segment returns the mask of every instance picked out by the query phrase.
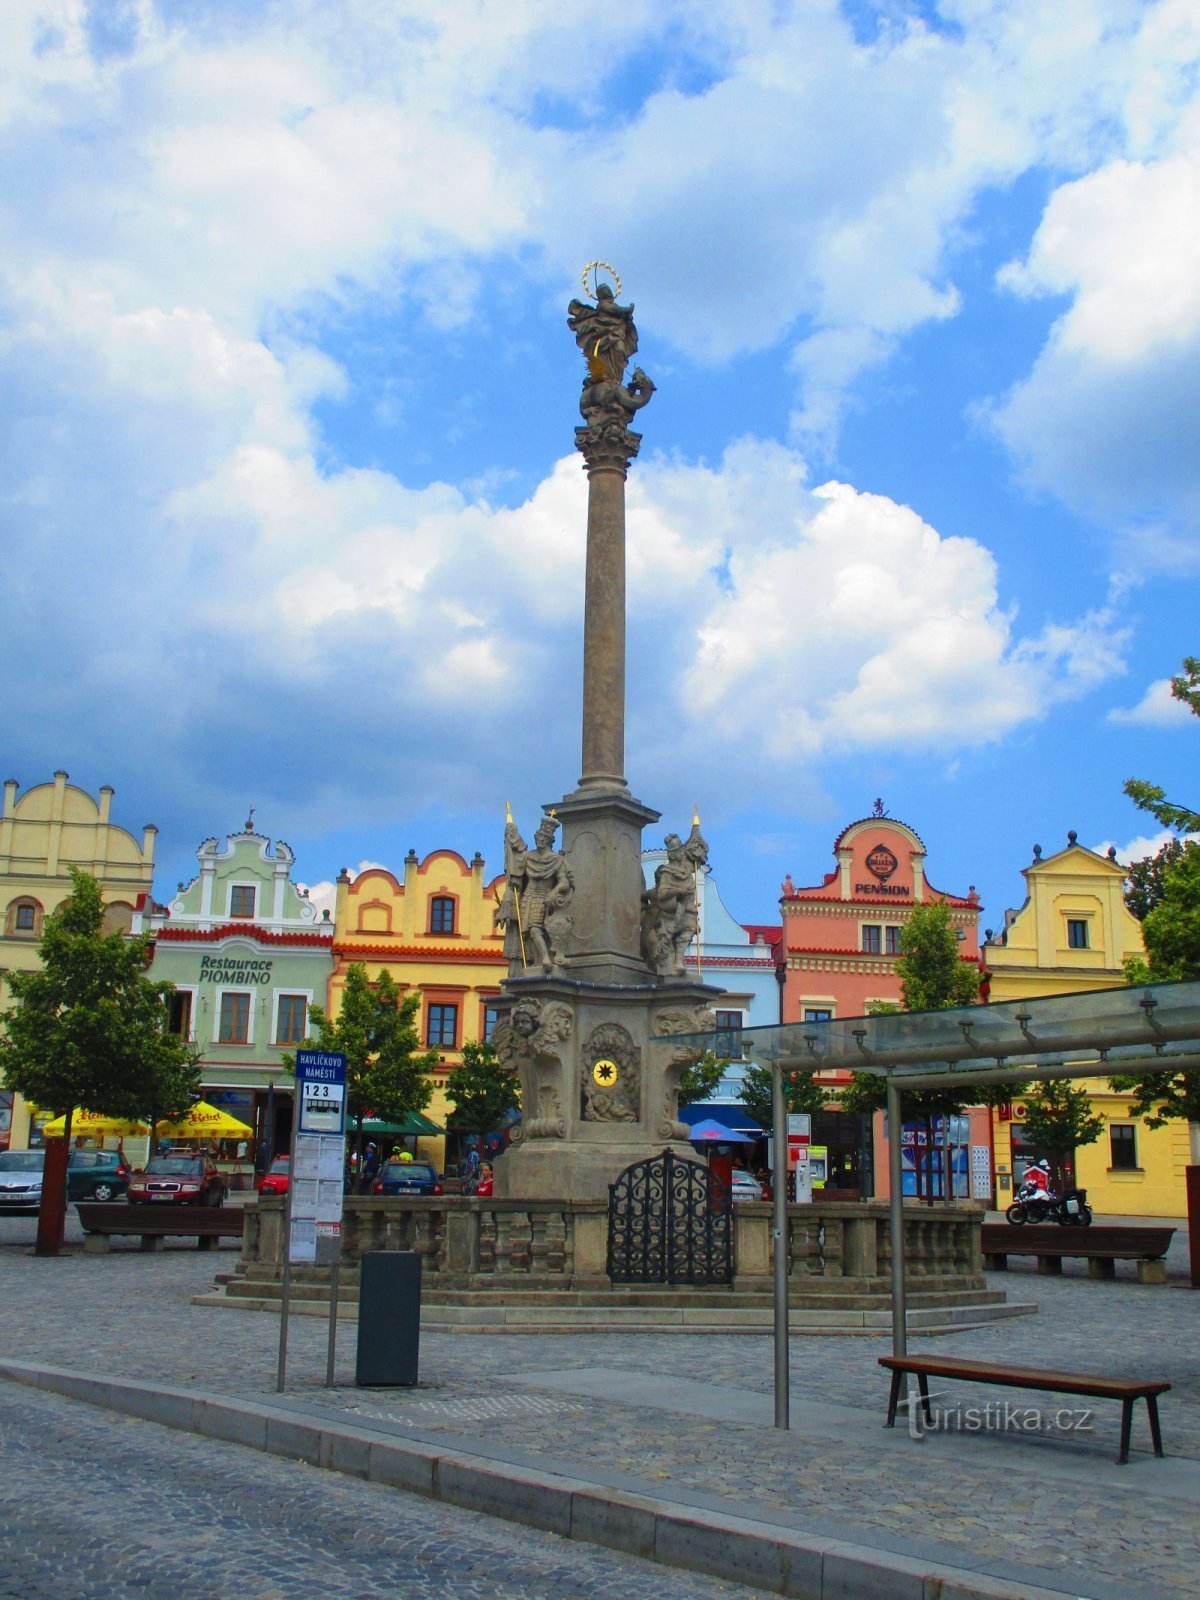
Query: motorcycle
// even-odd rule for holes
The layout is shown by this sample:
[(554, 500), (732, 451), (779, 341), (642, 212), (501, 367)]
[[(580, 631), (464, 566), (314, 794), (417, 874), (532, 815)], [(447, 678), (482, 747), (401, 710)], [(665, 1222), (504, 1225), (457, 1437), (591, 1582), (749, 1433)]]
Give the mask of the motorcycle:
[(1087, 1202), (1087, 1189), (1071, 1188), (1061, 1197), (1047, 1198), (1042, 1191), (1032, 1185), (1024, 1184), (1004, 1213), (1008, 1222), (1015, 1225), (1034, 1224), (1047, 1221), (1067, 1226), (1091, 1226), (1093, 1214)]

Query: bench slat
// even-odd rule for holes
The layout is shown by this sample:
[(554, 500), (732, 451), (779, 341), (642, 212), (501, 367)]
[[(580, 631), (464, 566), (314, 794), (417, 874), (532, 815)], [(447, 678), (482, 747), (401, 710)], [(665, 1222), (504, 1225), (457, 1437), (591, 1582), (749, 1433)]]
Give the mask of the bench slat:
[(1057, 1390), (1101, 1397), (1122, 1398), (1162, 1394), (1171, 1388), (1170, 1382), (1162, 1380), (1128, 1379), (977, 1362), (961, 1358), (916, 1355), (903, 1357), (881, 1356), (878, 1364), (893, 1371), (976, 1381), (982, 1383), (1043, 1390)]

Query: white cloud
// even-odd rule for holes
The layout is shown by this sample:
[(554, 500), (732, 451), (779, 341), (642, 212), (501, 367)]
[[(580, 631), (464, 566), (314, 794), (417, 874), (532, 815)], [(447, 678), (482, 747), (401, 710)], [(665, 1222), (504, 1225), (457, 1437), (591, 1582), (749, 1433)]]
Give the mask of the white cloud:
[(800, 761), (826, 750), (863, 749), (968, 748), (996, 739), (1024, 721), (1040, 718), (1055, 702), (1080, 696), (1119, 668), (1124, 632), (1103, 612), (1021, 639), (1013, 615), (999, 606), (995, 564), (989, 552), (973, 540), (941, 536), (906, 506), (832, 482), (796, 502), (787, 524), (774, 523), (770, 542), (738, 544), (731, 565), (733, 592), (716, 600), (704, 618), (688, 679), (688, 695), (726, 738), (753, 727), (776, 759)]
[[(1136, 861), (1155, 856), (1167, 844), (1177, 840), (1180, 836), (1169, 830), (1164, 829), (1151, 836), (1139, 835), (1123, 844), (1117, 844), (1111, 840), (1106, 840), (1092, 847), (1097, 853), (1106, 855), (1110, 849), (1115, 849), (1118, 862), (1127, 866)], [(1194, 839), (1198, 836), (1191, 835), (1182, 837)]]
[(1186, 723), (1191, 715), (1188, 707), (1171, 694), (1171, 679), (1163, 678), (1150, 684), (1140, 702), (1135, 706), (1128, 708), (1113, 708), (1106, 717), (1109, 722), (1153, 727), (1170, 727)]
[(1011, 263), (1001, 276), (1005, 286), (1022, 295), (1065, 295), (1071, 298), (1032, 370), (993, 410), (993, 422), (1031, 485), (1050, 490), (1086, 514), (1128, 529), (1130, 566), (1200, 563), (1200, 181), (1200, 104), (1180, 119), (1177, 148), (1157, 160), (1117, 160), (1056, 190), (1024, 262)]

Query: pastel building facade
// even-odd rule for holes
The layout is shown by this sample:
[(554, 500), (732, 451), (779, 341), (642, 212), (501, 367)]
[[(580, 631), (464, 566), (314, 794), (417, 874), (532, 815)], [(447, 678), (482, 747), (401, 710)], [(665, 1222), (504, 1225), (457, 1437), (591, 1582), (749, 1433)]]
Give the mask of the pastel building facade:
[[(97, 799), (69, 781), (67, 772), (59, 770), (50, 782), (39, 784), (20, 794), (17, 780), (6, 780), (0, 824), (0, 989), (0, 1009), (11, 1003), (11, 993), (5, 980), (8, 972), (33, 970), (40, 964), (37, 949), (45, 916), (54, 911), (71, 892), (70, 868), (86, 870), (99, 881), (106, 906), (105, 927), (130, 931), (151, 893), (157, 830), (152, 824), (143, 828), (141, 840), (112, 821), (113, 788), (102, 786)], [(0, 1148), (26, 1148), (31, 1135), (30, 1109), (23, 1100), (0, 1087)]]
[(306, 1039), (313, 1003), (324, 1005), (332, 966), (333, 924), (291, 880), (295, 857), (289, 845), (255, 832), (249, 822), (241, 833), (204, 839), (197, 850), (198, 873), (165, 908), (156, 907), (144, 920), (155, 939), (151, 976), (174, 983), (168, 1026), (193, 1042), (201, 1052), (201, 1095), (253, 1129), (245, 1159), (258, 1150), (285, 1151), (289, 1148), (294, 1080), (281, 1059)]
[[(973, 886), (965, 895), (938, 890), (926, 874), (926, 849), (918, 833), (906, 823), (886, 816), (878, 804), (874, 815), (848, 824), (833, 842), (834, 867), (818, 884), (798, 888), (788, 875), (781, 889), (783, 982), (782, 1021), (819, 1023), (864, 1015), (881, 1004), (900, 1005), (901, 987), (896, 969), (903, 927), (917, 906), (939, 901), (947, 906), (964, 961), (979, 965), (978, 923), (981, 906)], [(874, 1119), (868, 1134), (858, 1118), (829, 1112), (814, 1124), (813, 1144), (825, 1148), (832, 1186), (862, 1189), (865, 1167), (871, 1193), (884, 1198), (890, 1189), (882, 1115)], [(952, 1182), (940, 1171), (941, 1151), (935, 1157), (937, 1192), (981, 1197), (990, 1183), (990, 1116), (981, 1108), (954, 1120), (950, 1129)], [(906, 1190), (916, 1191), (915, 1168), (925, 1129), (907, 1128), (904, 1157)], [(831, 1072), (822, 1079), (835, 1093), (837, 1084), (850, 1078), (849, 1072)]]
[[(372, 982), (384, 970), (403, 993), (420, 995), (418, 1026), (423, 1047), (439, 1053), (432, 1098), (423, 1116), (442, 1129), (450, 1108), (445, 1095), (445, 1078), (460, 1060), (464, 1042), (489, 1040), (498, 1017), (496, 1006), (508, 968), (502, 934), (493, 927), (493, 915), (504, 885), (503, 875), (489, 877), (479, 852), (469, 861), (451, 849), (437, 849), (421, 860), (410, 850), (399, 878), (383, 867), (368, 868), (353, 878), (344, 868), (337, 881), (332, 968), (328, 1001), (330, 1015), (337, 1016), (348, 967), (362, 961)], [(417, 1150), (443, 1170), (446, 1152), (444, 1136), (431, 1135), (418, 1140)]]
[[(983, 944), (983, 958), (991, 1002), (1093, 991), (1124, 986), (1123, 962), (1144, 955), (1141, 925), (1124, 903), (1125, 871), (1111, 850), (1105, 857), (1080, 845), (1071, 831), (1066, 848), (1045, 858), (1036, 846), (1032, 864), (1023, 871), (1027, 894), (1020, 908), (1006, 913), (1004, 929)], [(1095, 1211), (1125, 1215), (1181, 1216), (1187, 1213), (1184, 1170), (1189, 1160), (1189, 1132), (1185, 1122), (1173, 1122), (1155, 1131), (1130, 1114), (1130, 1096), (1112, 1092), (1104, 1075), (1078, 1082), (1090, 1092), (1093, 1112), (1105, 1118), (1105, 1131), (1095, 1144), (1077, 1148), (1073, 1171)], [(1018, 1099), (996, 1112), (994, 1136), (998, 1199), (1006, 1203), (1027, 1165), (1041, 1154), (1024, 1135), (1022, 1102)]]

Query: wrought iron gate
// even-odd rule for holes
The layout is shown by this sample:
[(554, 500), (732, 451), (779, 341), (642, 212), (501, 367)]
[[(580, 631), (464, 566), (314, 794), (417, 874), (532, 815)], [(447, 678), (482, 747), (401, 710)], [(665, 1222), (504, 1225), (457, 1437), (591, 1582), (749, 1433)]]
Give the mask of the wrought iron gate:
[(731, 1284), (734, 1270), (731, 1192), (727, 1185), (703, 1166), (665, 1149), (662, 1155), (630, 1165), (609, 1188), (607, 1271), (613, 1283)]

